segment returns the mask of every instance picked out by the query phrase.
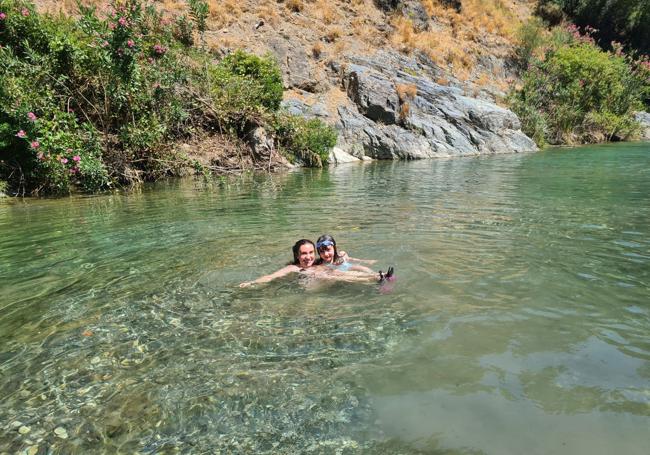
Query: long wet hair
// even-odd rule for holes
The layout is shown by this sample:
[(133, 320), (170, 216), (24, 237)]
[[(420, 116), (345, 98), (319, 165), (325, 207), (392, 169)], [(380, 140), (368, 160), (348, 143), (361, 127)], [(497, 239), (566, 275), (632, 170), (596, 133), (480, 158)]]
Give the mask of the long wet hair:
[(321, 264), (324, 262), (320, 256), (318, 245), (324, 242), (331, 242), (334, 249), (334, 255), (332, 263), (338, 265), (341, 260), (340, 256), (339, 256), (337, 247), (334, 239), (331, 235), (323, 234), (317, 240), (316, 244), (317, 246), (316, 251), (319, 255), (318, 259), (316, 260), (316, 264)]
[(312, 241), (307, 239), (301, 239), (296, 242), (292, 248), (293, 256), (293, 262), (291, 262), (292, 265), (296, 265), (299, 266), (300, 264), (299, 259), (300, 251), (300, 247), (306, 244), (311, 244), (314, 249), (315, 254), (316, 252), (316, 247)]

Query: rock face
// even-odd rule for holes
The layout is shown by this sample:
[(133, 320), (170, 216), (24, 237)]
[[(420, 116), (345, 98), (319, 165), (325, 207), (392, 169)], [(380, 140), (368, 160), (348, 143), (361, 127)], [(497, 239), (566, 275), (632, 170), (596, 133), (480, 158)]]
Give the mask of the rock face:
[(322, 83), (320, 76), (310, 64), (307, 54), (303, 47), (286, 39), (280, 38), (275, 38), (269, 42), (269, 47), (276, 57), (282, 71), (284, 86), (286, 88), (295, 88), (311, 92), (318, 91)]
[(381, 53), (372, 58), (354, 58), (352, 64), (342, 66), (340, 72), (342, 84), (348, 96), (354, 103), (353, 107), (340, 106), (338, 110), (339, 148), (357, 157), (368, 156), (378, 159), (416, 159), (446, 156), (521, 152), (537, 150), (535, 143), (522, 132), (520, 122), (514, 113), (489, 102), (468, 97), (456, 88), (438, 85), (425, 76), (419, 76), (418, 63), (398, 55)]
[(429, 23), (429, 17), (425, 9), (420, 0), (375, 0), (375, 5), (382, 10), (387, 12), (400, 11), (403, 16), (411, 20), (416, 30), (421, 32), (428, 29)]

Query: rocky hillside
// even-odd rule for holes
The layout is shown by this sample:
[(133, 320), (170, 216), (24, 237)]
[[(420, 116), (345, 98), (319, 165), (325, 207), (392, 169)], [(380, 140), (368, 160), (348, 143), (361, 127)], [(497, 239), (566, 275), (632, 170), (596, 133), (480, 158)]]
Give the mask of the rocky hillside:
[[(515, 30), (528, 17), (535, 2), (520, 0), (209, 0), (208, 28), (201, 41), (218, 57), (240, 48), (259, 54), (272, 53), (281, 65), (285, 87), (285, 105), (292, 112), (321, 118), (340, 129), (339, 143), (332, 158), (337, 161), (358, 158), (417, 158), (466, 154), (513, 152), (536, 149), (534, 143), (521, 133), (518, 118), (499, 104), (515, 77), (508, 63), (513, 50)], [(182, 1), (161, 0), (154, 3), (171, 17), (188, 13), (188, 4)], [(61, 2), (42, 2), (42, 9), (74, 11), (73, 0)], [(105, 2), (86, 0), (102, 7)]]

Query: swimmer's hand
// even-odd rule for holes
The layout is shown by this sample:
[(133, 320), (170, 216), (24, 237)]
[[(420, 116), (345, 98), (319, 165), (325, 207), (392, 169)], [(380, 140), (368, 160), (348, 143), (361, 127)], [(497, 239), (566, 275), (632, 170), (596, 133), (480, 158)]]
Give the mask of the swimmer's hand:
[(242, 288), (249, 287), (253, 285), (254, 283), (253, 281), (249, 281), (247, 282), (243, 282), (239, 284), (239, 287)]

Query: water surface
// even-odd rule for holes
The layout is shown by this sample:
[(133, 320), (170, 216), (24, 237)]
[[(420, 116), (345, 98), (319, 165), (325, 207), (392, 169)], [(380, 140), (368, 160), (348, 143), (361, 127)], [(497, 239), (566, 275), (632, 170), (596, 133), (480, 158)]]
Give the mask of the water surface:
[[(622, 144), (518, 155), (411, 162), (350, 164), (327, 170), (306, 170), (271, 176), (248, 176), (217, 182), (189, 181), (161, 183), (136, 192), (53, 200), (0, 200), (0, 437), (0, 451), (15, 452), (38, 446), (44, 453), (288, 453), (646, 454), (650, 438), (650, 145)], [(307, 289), (293, 276), (254, 289), (239, 289), (237, 283), (274, 271), (290, 259), (290, 245), (300, 237), (314, 238), (328, 232), (353, 256), (378, 259), (377, 269), (395, 265), (398, 277), (393, 293), (381, 293), (376, 285), (339, 284)]]

